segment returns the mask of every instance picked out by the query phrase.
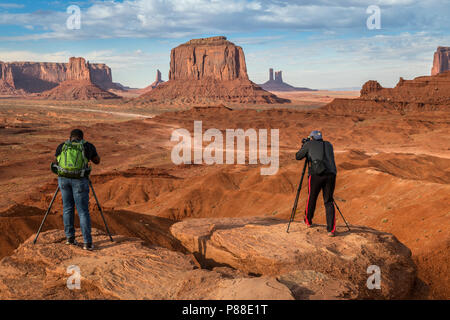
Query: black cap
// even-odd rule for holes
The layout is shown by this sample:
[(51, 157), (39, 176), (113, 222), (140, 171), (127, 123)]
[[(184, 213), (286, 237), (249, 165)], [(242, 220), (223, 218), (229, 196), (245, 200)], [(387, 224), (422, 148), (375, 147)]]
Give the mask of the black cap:
[(83, 133), (83, 131), (79, 129), (75, 129), (71, 131), (70, 136), (71, 140), (73, 138), (77, 139), (82, 140), (84, 136)]

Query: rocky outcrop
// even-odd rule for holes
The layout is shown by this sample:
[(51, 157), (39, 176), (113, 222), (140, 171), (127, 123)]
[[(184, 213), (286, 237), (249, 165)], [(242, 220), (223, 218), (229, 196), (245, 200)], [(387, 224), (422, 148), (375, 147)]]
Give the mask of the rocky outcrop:
[(365, 83), (362, 88), (360, 97), (356, 99), (346, 99), (338, 98), (322, 108), (323, 112), (331, 113), (395, 113), (448, 110), (450, 103), (450, 70), (433, 76), (425, 76), (417, 77), (412, 80), (405, 80), (402, 77), (394, 88), (383, 88), (378, 82), (371, 80)]
[[(0, 299), (43, 299), (47, 300), (60, 299), (240, 299), (265, 300), (269, 299), (292, 300), (293, 296), (287, 286), (272, 277), (252, 277), (241, 274), (229, 268), (217, 268), (213, 270), (200, 269), (189, 255), (154, 246), (145, 245), (142, 240), (121, 236), (115, 236), (115, 242), (111, 243), (106, 235), (93, 228), (93, 235), (96, 248), (93, 252), (85, 252), (81, 247), (65, 245), (65, 236), (63, 231), (54, 230), (42, 233), (37, 243), (33, 245), (33, 237), (24, 242), (11, 256), (3, 258), (0, 262)], [(75, 272), (69, 266), (78, 268), (80, 276), (80, 289), (69, 289), (66, 284), (76, 284), (68, 278)]]
[(91, 68), (89, 62), (86, 62), (84, 58), (79, 58), (71, 57), (66, 72), (66, 80), (60, 83), (57, 87), (39, 94), (39, 97), (47, 99), (60, 100), (91, 100), (119, 98), (118, 96), (101, 88), (92, 82), (92, 77)]
[(283, 83), (282, 75), (282, 71), (279, 71), (275, 72), (275, 77), (274, 81), (278, 83)]
[(434, 54), (433, 65), (431, 71), (431, 75), (434, 75), (450, 70), (450, 47), (438, 47), (435, 53)]
[(230, 42), (224, 37), (211, 37), (213, 38), (194, 39), (171, 50), (169, 81), (160, 85), (137, 99), (138, 104), (146, 103), (191, 104), (209, 104), (213, 102), (260, 103), (281, 103), (290, 102), (265, 91), (249, 80), (247, 72), (243, 49)]
[[(222, 265), (231, 267), (243, 272), (276, 277), (297, 293), (296, 297), (304, 295), (307, 288), (334, 288), (332, 292), (327, 292), (326, 296), (337, 298), (402, 299), (408, 297), (415, 281), (415, 266), (411, 258), (411, 252), (392, 235), (364, 227), (353, 226), (351, 232), (342, 232), (335, 238), (329, 238), (324, 231), (317, 228), (308, 229), (304, 224), (298, 223), (291, 224), (290, 234), (286, 232), (287, 221), (265, 218), (208, 218), (204, 219), (189, 219), (172, 225), (170, 232), (191, 252), (195, 255), (200, 263), (211, 266)], [(367, 268), (372, 265), (378, 266), (381, 271), (381, 290), (369, 290), (366, 284), (368, 279)]]
[(284, 82), (283, 81), (282, 75), (282, 71), (276, 71), (275, 74), (275, 78), (274, 75), (274, 71), (271, 67), (269, 70), (269, 81), (259, 85), (261, 87), (265, 90), (270, 91), (316, 91), (313, 89), (311, 89), (303, 87), (294, 87)]
[(165, 82), (162, 80), (162, 76), (160, 70), (158, 69), (156, 73), (156, 77), (155, 81), (148, 86), (142, 89), (136, 90), (136, 92), (142, 94), (150, 91), (157, 87), (159, 85)]
[[(8, 86), (25, 93), (40, 93), (54, 88), (63, 81), (70, 80), (90, 80), (96, 85), (105, 90), (113, 89), (122, 90), (126, 89), (122, 85), (112, 82), (112, 77), (111, 70), (106, 64), (88, 64), (89, 67), (90, 79), (86, 79), (86, 69), (84, 75), (79, 74), (75, 75), (75, 69), (67, 73), (70, 63), (30, 62), (9, 62), (11, 63), (0, 62), (0, 69), (9, 70), (10, 73), (8, 81)], [(81, 68), (81, 58), (70, 58), (78, 60), (80, 64), (78, 67)], [(3, 84), (3, 75), (0, 80)], [(0, 82), (0, 91), (3, 86)], [(74, 64), (71, 68), (76, 68)], [(68, 74), (72, 78), (67, 78)]]
[(161, 70), (157, 69), (156, 79), (154, 83), (157, 85), (158, 84), (164, 81), (162, 81), (162, 76), (160, 71)]
[(7, 64), (0, 62), (0, 95), (14, 95), (19, 93), (15, 86), (12, 70), (11, 66)]
[(363, 85), (361, 90), (360, 93), (361, 96), (369, 95), (370, 94), (378, 91), (384, 88), (376, 81), (374, 80), (369, 80)]

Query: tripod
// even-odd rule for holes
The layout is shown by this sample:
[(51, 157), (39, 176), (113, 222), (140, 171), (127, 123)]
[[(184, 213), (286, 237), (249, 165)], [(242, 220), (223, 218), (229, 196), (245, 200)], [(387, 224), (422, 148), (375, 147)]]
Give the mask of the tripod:
[(339, 212), (345, 223), (349, 231), (350, 231), (352, 230), (348, 227), (350, 226), (348, 225), (346, 220), (345, 219), (338, 206), (334, 199), (333, 198), (333, 202)]
[(304, 164), (300, 181), (299, 186), (297, 190), (296, 196), (292, 210), (289, 222), (287, 229), (287, 233), (289, 233), (289, 230), (291, 222), (294, 220), (297, 207), (298, 203), (299, 196), (306, 169), (308, 161), (308, 160), (306, 157)]
[[(56, 197), (60, 189), (59, 185), (58, 185), (48, 208), (42, 221), (35, 238), (33, 242), (34, 245), (36, 243), (42, 228), (49, 213)], [(93, 193), (98, 208), (100, 212), (108, 234), (111, 241), (112, 242), (114, 241), (112, 237), (107, 224), (102, 210), (92, 184), (91, 180), (88, 177), (89, 185)]]
[[(294, 221), (295, 216), (298, 203), (299, 196), (306, 169), (308, 161), (308, 159), (306, 158), (302, 172), (302, 173), (299, 185), (294, 203), (289, 222), (287, 229), (287, 233), (289, 233), (289, 230), (291, 222)], [(333, 198), (333, 202), (339, 212), (345, 223), (349, 231), (351, 231), (341, 211), (336, 203), (334, 199)]]

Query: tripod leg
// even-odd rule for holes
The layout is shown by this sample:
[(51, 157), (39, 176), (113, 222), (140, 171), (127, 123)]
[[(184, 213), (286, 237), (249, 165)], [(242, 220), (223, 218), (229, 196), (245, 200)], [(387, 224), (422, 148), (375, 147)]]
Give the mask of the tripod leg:
[(33, 242), (34, 245), (37, 241), (39, 235), (47, 217), (50, 211), (54, 201), (59, 191), (59, 184), (55, 192), (48, 208), (42, 221), (35, 238)]
[(107, 224), (104, 216), (103, 213), (102, 209), (100, 205), (97, 197), (92, 184), (91, 180), (89, 178), (89, 184), (92, 190), (94, 197), (96, 201), (96, 203), (101, 215), (106, 228), (106, 230), (110, 238), (111, 242), (115, 242), (114, 241), (112, 237)]
[(294, 220), (298, 203), (299, 196), (301, 189), (302, 184), (306, 169), (307, 164), (307, 160), (306, 158), (304, 165), (301, 178), (299, 183), (299, 187), (298, 187), (296, 196), (290, 218), (287, 229), (287, 233), (289, 233), (289, 230), (291, 222)]
[(349, 231), (351, 231), (351, 230), (348, 225), (347, 222), (344, 217), (337, 204), (334, 200), (333, 198), (333, 200), (334, 204), (338, 210), (346, 225)]
[(287, 229), (287, 233), (289, 233), (289, 230), (291, 222), (294, 220), (297, 207), (298, 203), (299, 196), (301, 189), (301, 184), (300, 182), (299, 187), (297, 190), (296, 196), (290, 218)]

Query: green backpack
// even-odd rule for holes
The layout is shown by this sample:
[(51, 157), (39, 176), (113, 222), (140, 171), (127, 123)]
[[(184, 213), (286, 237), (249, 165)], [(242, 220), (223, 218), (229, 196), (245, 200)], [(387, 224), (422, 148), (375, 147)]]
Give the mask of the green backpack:
[(62, 150), (60, 154), (57, 158), (58, 166), (57, 165), (58, 176), (70, 178), (81, 178), (87, 176), (91, 169), (88, 166), (88, 160), (85, 155), (84, 148), (85, 140), (77, 141), (72, 141), (68, 140), (63, 144)]

